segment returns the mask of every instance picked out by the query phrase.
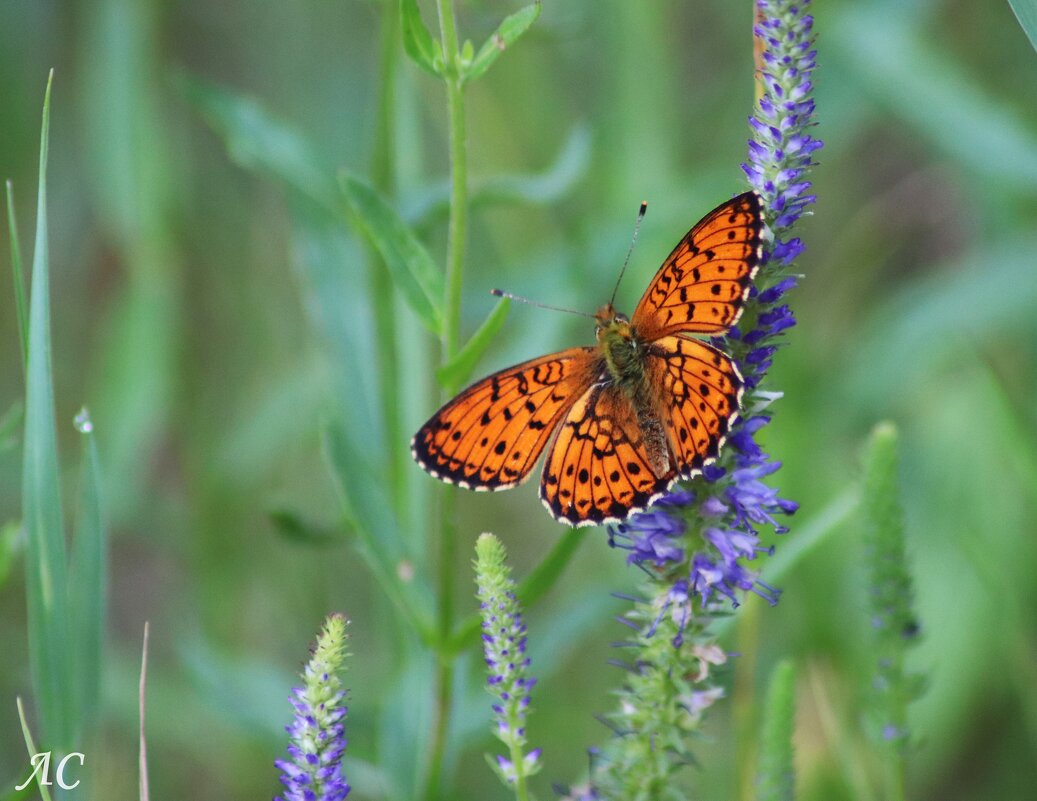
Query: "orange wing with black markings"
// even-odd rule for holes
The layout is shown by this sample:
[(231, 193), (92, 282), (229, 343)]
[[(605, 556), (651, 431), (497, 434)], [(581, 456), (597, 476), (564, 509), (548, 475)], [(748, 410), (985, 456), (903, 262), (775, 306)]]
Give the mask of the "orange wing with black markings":
[(596, 347), (571, 349), (528, 361), (494, 374), (475, 383), (441, 408), (416, 434), (411, 443), (412, 453), (417, 462), (434, 477), (467, 488), (479, 490), (499, 490), (513, 487), (528, 477), (558, 423), (595, 377)]
[(656, 394), (656, 408), (666, 432), (680, 478), (688, 478), (701, 472), (702, 468), (716, 459), (730, 429), (737, 417), (744, 385), (742, 378), (731, 358), (717, 348), (699, 340), (674, 334), (657, 340), (649, 344), (645, 360), (648, 382)]
[(721, 334), (734, 325), (740, 315), (760, 260), (762, 220), (760, 197), (752, 191), (736, 197), (713, 210), (691, 229), (661, 266), (635, 309), (631, 322), (641, 338), (651, 341), (676, 332)]
[(676, 475), (661, 422), (649, 414), (637, 411), (630, 399), (613, 383), (595, 383), (576, 402), (560, 427), (548, 455), (541, 480), (540, 497), (550, 513), (561, 522), (576, 526), (618, 522), (633, 512), (647, 507), (670, 487)]

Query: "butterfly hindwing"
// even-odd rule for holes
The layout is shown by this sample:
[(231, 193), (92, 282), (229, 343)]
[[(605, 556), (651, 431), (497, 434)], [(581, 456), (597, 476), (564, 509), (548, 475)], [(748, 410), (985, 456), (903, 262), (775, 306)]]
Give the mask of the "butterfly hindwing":
[(591, 366), (596, 350), (592, 348), (574, 348), (531, 360), (496, 373), (475, 383), (441, 408), (417, 433), (411, 443), (413, 457), (430, 474), (445, 481), (476, 490), (498, 490), (513, 487), (527, 478), (562, 416), (585, 389), (592, 377)]
[(677, 463), (677, 472), (683, 478), (691, 477), (716, 458), (738, 411), (743, 388), (743, 380), (731, 358), (713, 346), (691, 337), (672, 335), (655, 340), (648, 346), (645, 363), (648, 382), (656, 394), (656, 407), (666, 430), (671, 450)]
[(631, 322), (642, 338), (652, 340), (678, 331), (709, 334), (721, 334), (737, 322), (760, 260), (762, 220), (759, 195), (749, 191), (716, 208), (695, 225), (670, 254), (652, 280), (634, 312)]
[(640, 418), (633, 403), (615, 383), (599, 382), (590, 387), (575, 403), (560, 426), (545, 463), (540, 490), (541, 499), (552, 515), (561, 522), (575, 526), (616, 522), (628, 516), (632, 510), (645, 508), (670, 486), (675, 475), (659, 423)]

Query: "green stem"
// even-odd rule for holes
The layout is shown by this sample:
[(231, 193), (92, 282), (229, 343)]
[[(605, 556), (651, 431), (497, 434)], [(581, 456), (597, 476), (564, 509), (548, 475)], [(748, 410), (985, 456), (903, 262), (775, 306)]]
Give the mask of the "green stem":
[[(528, 801), (528, 794), (526, 785), (527, 779), (525, 772), (525, 765), (523, 749), (518, 743), (513, 740), (510, 749), (510, 756), (512, 764), (515, 770), (515, 789), (516, 801)], [(516, 721), (515, 726), (520, 725)]]
[[(404, 506), (406, 501), (404, 479), (407, 462), (407, 449), (400, 412), (397, 338), (396, 327), (395, 292), (390, 272), (372, 246), (367, 257), (379, 362), (380, 398), (388, 452), (387, 474), (391, 498), (401, 520), (406, 519)], [(371, 160), (371, 177), (374, 187), (386, 196), (392, 196), (395, 172), (394, 153), (393, 96), (399, 34), (398, 2), (388, 0), (383, 4), (380, 73), (374, 139)]]
[[(446, 263), (444, 326), (441, 341), (441, 363), (446, 364), (457, 353), (459, 346), (462, 274), (467, 218), (467, 155), (463, 92), (458, 65), (458, 44), (453, 0), (437, 0), (444, 60), (448, 106), (451, 177), (451, 192)], [(455, 656), (449, 650), (453, 627), (453, 570), (456, 546), (456, 533), (453, 525), (454, 509), (454, 487), (443, 486), (441, 496), (438, 538), (438, 588), (439, 604), (434, 716), (423, 798), (432, 801), (439, 796), (452, 703), (453, 663)]]

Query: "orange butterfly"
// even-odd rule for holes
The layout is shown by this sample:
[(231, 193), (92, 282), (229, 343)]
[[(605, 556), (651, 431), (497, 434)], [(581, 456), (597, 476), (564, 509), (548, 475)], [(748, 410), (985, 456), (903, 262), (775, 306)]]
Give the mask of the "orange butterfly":
[(543, 356), (500, 371), (473, 384), (441, 408), (417, 433), (411, 443), (413, 458), (436, 479), (479, 491), (510, 489), (528, 478), (545, 447), (548, 451), (539, 495), (551, 515), (572, 527), (617, 522), (655, 502), (678, 479), (693, 477), (715, 459), (737, 414), (744, 382), (733, 360), (721, 350), (687, 334), (722, 335), (738, 320), (761, 257), (761, 203), (758, 194), (749, 191), (719, 206), (695, 225), (665, 260), (629, 320), (607, 303), (595, 313), (597, 344)]

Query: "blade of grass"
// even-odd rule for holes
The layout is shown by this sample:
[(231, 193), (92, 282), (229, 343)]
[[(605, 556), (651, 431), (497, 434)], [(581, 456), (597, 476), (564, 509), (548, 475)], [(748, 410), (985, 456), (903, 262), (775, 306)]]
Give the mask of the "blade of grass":
[(28, 304), (23, 272), (21, 251), (15, 213), (12, 182), (8, 179), (6, 186), (7, 212), (10, 242), (15, 299), (19, 334), (22, 348), (23, 370), (27, 370), (28, 358)]
[(30, 658), (35, 694), (45, 739), (58, 749), (69, 745), (73, 729), (68, 688), (72, 685), (70, 654), (67, 641), (67, 573), (59, 474), (51, 364), (49, 288), (49, 264), (47, 242), (46, 176), (52, 70), (45, 95), (41, 141), (38, 207), (29, 319), (29, 357), (27, 374), (23, 484), (23, 519), (27, 537), (26, 581)]
[(78, 720), (81, 730), (89, 727), (96, 719), (100, 699), (102, 654), (106, 613), (108, 580), (106, 567), (107, 533), (102, 513), (99, 462), (92, 424), (87, 410), (83, 409), (76, 417), (75, 426), (83, 436), (83, 452), (80, 480), (81, 484), (78, 516), (69, 569), (70, 633), (74, 638), (75, 672), (78, 690)]
[[(29, 727), (27, 722), (21, 697), (17, 695), (16, 700), (16, 704), (24, 740), (28, 754), (32, 759), (38, 752)], [(43, 801), (52, 801), (47, 784), (44, 782), (47, 777), (41, 777), (41, 772), (36, 772), (36, 779)]]
[(139, 778), (139, 801), (149, 801), (149, 788), (146, 735), (146, 704), (147, 662), (149, 635), (149, 622), (145, 621), (144, 626), (139, 684), (139, 756), (138, 760)]
[(1007, 0), (1027, 36), (1032, 46), (1037, 50), (1037, 0)]

